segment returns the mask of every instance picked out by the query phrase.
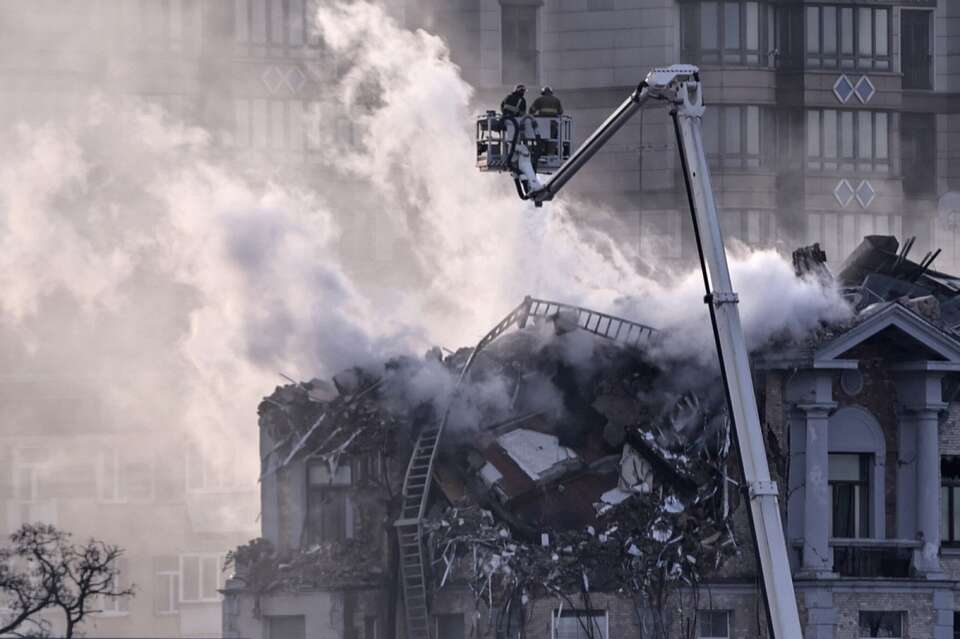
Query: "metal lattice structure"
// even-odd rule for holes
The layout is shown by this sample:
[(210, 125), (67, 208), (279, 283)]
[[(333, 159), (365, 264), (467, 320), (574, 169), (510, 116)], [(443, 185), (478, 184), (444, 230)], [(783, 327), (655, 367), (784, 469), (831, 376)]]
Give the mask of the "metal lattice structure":
[[(432, 635), (428, 585), (429, 571), (423, 540), (422, 521), (428, 504), (430, 483), (440, 442), (449, 414), (449, 405), (438, 425), (426, 427), (420, 434), (414, 446), (403, 482), (401, 516), (395, 524), (398, 533), (401, 578), (405, 604), (408, 639), (431, 639)], [(637, 346), (649, 339), (654, 332), (651, 327), (577, 306), (533, 298), (528, 296), (477, 343), (460, 372), (458, 384), (464, 382), (478, 354), (501, 335), (514, 326), (524, 328), (530, 318), (576, 317), (576, 325), (583, 330), (628, 346)]]

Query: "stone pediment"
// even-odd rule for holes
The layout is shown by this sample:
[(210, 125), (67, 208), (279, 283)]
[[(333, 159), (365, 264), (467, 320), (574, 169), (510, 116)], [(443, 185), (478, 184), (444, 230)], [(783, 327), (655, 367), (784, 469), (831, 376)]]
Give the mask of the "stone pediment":
[(819, 368), (833, 362), (840, 364), (845, 360), (855, 360), (878, 354), (890, 361), (912, 362), (925, 361), (934, 363), (946, 370), (960, 369), (960, 341), (939, 327), (908, 308), (895, 302), (889, 302), (879, 307), (849, 329), (817, 347), (813, 358)]

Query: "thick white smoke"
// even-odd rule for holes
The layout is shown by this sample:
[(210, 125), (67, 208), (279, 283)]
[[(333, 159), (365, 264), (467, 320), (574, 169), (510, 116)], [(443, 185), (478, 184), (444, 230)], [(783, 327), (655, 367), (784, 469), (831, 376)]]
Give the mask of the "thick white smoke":
[[(255, 407), (283, 373), (299, 378), (329, 375), (342, 368), (438, 344), (452, 348), (473, 343), (527, 293), (623, 314), (653, 326), (680, 329), (666, 346), (673, 357), (712, 352), (698, 272), (670, 283), (647, 280), (611, 238), (573, 223), (576, 213), (589, 207), (562, 199), (539, 210), (516, 199), (508, 178), (474, 172), (471, 92), (437, 36), (401, 28), (374, 4), (356, 2), (319, 9), (316, 26), (331, 49), (350, 62), (346, 75), (332, 90), (352, 115), (359, 144), (331, 149), (339, 170), (318, 171), (307, 188), (274, 169), (252, 177), (214, 152), (209, 133), (177, 123), (156, 109), (100, 98), (75, 105), (73, 117), (37, 126), (6, 127), (0, 135), (5, 152), (0, 164), (0, 307), (3, 336), (18, 367), (85, 377), (118, 423), (181, 428), (213, 450), (231, 451), (223, 442), (239, 442), (251, 485), (257, 477)], [(835, 294), (794, 278), (790, 267), (774, 253), (750, 253), (732, 264), (747, 330), (755, 346), (785, 329), (796, 335), (844, 312)], [(394, 259), (359, 277), (355, 258), (341, 259), (342, 230), (357, 219), (370, 220), (370, 244), (386, 233), (395, 247)], [(335, 122), (318, 121), (321, 131), (333, 129)]]

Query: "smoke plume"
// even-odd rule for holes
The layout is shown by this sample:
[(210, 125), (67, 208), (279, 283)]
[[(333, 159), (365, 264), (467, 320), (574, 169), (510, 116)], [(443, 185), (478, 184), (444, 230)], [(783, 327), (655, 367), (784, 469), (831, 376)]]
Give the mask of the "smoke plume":
[[(33, 124), (6, 122), (0, 136), (5, 152), (0, 162), (0, 337), (16, 368), (84, 380), (86, 390), (100, 398), (111, 422), (126, 427), (179, 428), (213, 452), (229, 450), (223, 442), (238, 442), (248, 484), (256, 482), (256, 404), (284, 374), (306, 379), (403, 353), (419, 353), (434, 343), (452, 348), (473, 343), (527, 293), (623, 315), (672, 332), (662, 348), (668, 357), (699, 357), (712, 352), (699, 272), (664, 282), (643, 277), (629, 248), (576, 222), (595, 207), (563, 199), (539, 209), (517, 200), (507, 177), (475, 173), (472, 115), (479, 107), (438, 35), (404, 29), (374, 4), (355, 1), (318, 9), (315, 26), (333, 54), (348, 62), (342, 77), (328, 88), (354, 129), (352, 142), (330, 143), (329, 162), (303, 181), (268, 163), (238, 162), (218, 150), (213, 133), (181, 121), (149, 102), (131, 102), (102, 91), (71, 106), (71, 115)], [(746, 253), (731, 265), (751, 346), (786, 331), (796, 337), (845, 311), (836, 293), (794, 277), (788, 264), (774, 252)], [(333, 141), (336, 122), (314, 114), (306, 126)], [(358, 248), (345, 240), (358, 235), (366, 240)]]

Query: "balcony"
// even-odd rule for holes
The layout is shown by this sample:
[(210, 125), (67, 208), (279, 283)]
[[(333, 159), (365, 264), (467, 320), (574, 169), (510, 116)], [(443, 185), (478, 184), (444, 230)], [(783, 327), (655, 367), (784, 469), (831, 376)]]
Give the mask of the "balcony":
[(831, 539), (830, 544), (833, 556), (833, 572), (841, 577), (856, 578), (910, 578), (913, 555), (921, 546), (920, 542), (912, 540), (841, 539)]

